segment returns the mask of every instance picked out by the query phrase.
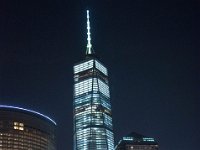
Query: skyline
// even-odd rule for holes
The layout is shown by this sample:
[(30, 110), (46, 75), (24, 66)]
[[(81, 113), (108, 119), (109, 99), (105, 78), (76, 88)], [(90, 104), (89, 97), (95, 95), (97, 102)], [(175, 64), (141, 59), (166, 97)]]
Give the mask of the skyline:
[[(197, 75), (199, 62), (197, 50), (197, 40), (196, 27), (199, 22), (196, 16), (198, 7), (198, 2), (194, 1), (160, 1), (149, 2), (146, 0), (135, 1), (123, 3), (117, 1), (91, 2), (91, 29), (93, 41), (93, 46), (101, 61), (108, 67), (111, 92), (111, 102), (113, 110), (113, 121), (114, 127), (115, 145), (121, 137), (132, 131), (153, 137), (158, 141), (161, 150), (173, 150), (182, 148), (182, 150), (197, 148), (197, 139), (199, 139), (198, 118), (199, 111), (198, 108), (199, 101), (197, 100), (199, 88), (198, 82), (199, 78)], [(41, 2), (36, 0), (27, 2), (0, 2), (1, 13), (0, 36), (0, 84), (0, 104), (13, 105), (32, 109), (47, 115), (54, 119), (58, 125), (57, 143), (60, 150), (68, 149), (72, 149), (73, 142), (72, 129), (73, 73), (72, 66), (84, 57), (86, 42), (85, 4), (81, 1), (76, 2), (58, 1), (53, 0)], [(168, 145), (173, 138), (175, 145)], [(64, 135), (59, 129), (65, 129)], [(126, 117), (131, 115), (131, 119)]]

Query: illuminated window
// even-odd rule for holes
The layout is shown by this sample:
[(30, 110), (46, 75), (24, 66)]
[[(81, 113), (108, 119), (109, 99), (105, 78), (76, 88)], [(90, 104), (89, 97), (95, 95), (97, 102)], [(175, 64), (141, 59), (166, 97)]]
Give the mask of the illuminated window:
[(16, 130), (24, 130), (24, 123), (18, 122), (14, 122), (13, 124), (14, 126), (12, 127)]

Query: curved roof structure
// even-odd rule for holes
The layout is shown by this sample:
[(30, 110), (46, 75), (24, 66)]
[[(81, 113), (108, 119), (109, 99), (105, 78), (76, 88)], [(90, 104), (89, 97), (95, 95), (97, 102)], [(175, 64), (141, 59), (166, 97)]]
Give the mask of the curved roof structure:
[(0, 105), (0, 110), (1, 108), (5, 109), (19, 111), (20, 112), (31, 113), (35, 115), (39, 116), (50, 121), (51, 122), (55, 125), (57, 125), (55, 121), (49, 117), (36, 111), (32, 110), (19, 107), (15, 106), (4, 105)]

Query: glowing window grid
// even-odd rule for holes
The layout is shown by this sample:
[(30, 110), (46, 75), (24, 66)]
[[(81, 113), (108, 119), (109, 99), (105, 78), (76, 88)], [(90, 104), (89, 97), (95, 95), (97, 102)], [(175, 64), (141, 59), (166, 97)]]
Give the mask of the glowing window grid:
[[(74, 89), (75, 87), (75, 96), (78, 96), (85, 93), (91, 92), (93, 90), (95, 92), (99, 91), (103, 94), (108, 97), (110, 97), (109, 89), (108, 85), (104, 83), (104, 82), (99, 79), (95, 78), (92, 78), (85, 80), (81, 82), (76, 83)], [(92, 79), (93, 81), (93, 87), (92, 84)], [(99, 87), (98, 85), (99, 83)]]
[[(74, 67), (74, 74), (76, 74), (83, 71), (93, 68), (94, 64), (94, 60), (92, 60), (94, 59), (87, 61), (83, 63), (79, 64), (75, 66)], [(108, 75), (107, 70), (103, 65), (96, 60), (95, 61), (95, 68), (97, 69), (107, 76)]]
[(89, 61), (82, 63), (78, 65), (74, 66), (74, 72), (75, 74), (89, 69), (93, 67), (94, 61), (95, 60), (89, 60)]
[(104, 66), (97, 61), (95, 59), (95, 67), (107, 76), (108, 75), (107, 70)]

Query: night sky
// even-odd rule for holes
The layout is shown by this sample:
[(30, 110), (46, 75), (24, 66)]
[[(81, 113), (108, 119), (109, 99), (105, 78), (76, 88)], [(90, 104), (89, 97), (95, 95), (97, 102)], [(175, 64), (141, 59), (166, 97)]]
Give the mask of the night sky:
[(58, 150), (70, 150), (73, 146), (73, 112), (73, 65), (81, 60), (85, 59), (86, 41), (86, 10), (89, 9), (91, 18), (92, 45), (101, 62), (108, 68), (111, 94), (111, 98), (115, 139), (116, 144), (121, 137), (133, 131), (155, 138), (158, 142), (161, 150), (199, 150), (200, 128), (199, 118), (200, 114), (199, 92), (200, 88), (199, 67), (199, 51), (198, 46), (200, 42), (200, 38), (198, 30), (200, 22), (200, 1), (187, 0), (78, 0), (1, 0), (0, 2), (0, 104), (14, 105), (35, 110), (47, 115), (54, 119), (57, 123), (57, 144)]

